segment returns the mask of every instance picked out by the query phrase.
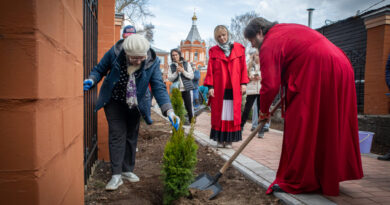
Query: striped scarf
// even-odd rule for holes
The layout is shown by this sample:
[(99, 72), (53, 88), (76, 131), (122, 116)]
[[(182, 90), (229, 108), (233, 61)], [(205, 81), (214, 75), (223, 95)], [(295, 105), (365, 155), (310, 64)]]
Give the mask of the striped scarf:
[(229, 41), (225, 42), (227, 43), (221, 44), (218, 42), (217, 41), (217, 45), (221, 48), (224, 53), (226, 57), (229, 57), (231, 52), (231, 48), (233, 44), (233, 41), (232, 43), (229, 39)]
[(128, 64), (127, 71), (129, 75), (129, 79), (126, 88), (126, 102), (128, 105), (130, 109), (135, 107), (138, 105), (137, 98), (137, 94), (136, 83), (135, 79), (134, 72), (140, 69), (141, 65), (137, 66), (132, 66), (127, 60), (127, 66)]

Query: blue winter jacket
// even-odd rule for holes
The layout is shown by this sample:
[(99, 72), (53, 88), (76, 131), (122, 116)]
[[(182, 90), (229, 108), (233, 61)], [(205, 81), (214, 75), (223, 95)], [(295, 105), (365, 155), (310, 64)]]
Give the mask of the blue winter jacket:
[[(150, 84), (155, 98), (161, 109), (162, 113), (166, 116), (168, 110), (172, 108), (171, 102), (164, 83), (163, 84), (162, 75), (160, 69), (160, 61), (155, 52), (151, 49), (148, 52), (146, 60), (141, 64), (141, 68), (135, 72), (137, 94), (138, 108), (142, 116), (145, 120), (147, 124), (151, 124), (152, 122), (150, 115), (150, 95), (148, 85)], [(120, 69), (127, 67), (126, 55), (122, 47), (123, 39), (121, 39), (108, 51), (106, 52), (104, 56), (91, 72), (89, 78), (95, 82), (95, 85), (101, 80), (103, 76), (106, 76), (101, 87), (95, 110), (95, 112), (106, 105), (111, 100), (112, 92), (115, 84), (119, 82), (120, 74)]]
[(194, 89), (198, 89), (199, 85), (199, 81), (200, 77), (201, 77), (200, 72), (199, 70), (195, 70), (194, 72), (194, 76), (193, 81)]

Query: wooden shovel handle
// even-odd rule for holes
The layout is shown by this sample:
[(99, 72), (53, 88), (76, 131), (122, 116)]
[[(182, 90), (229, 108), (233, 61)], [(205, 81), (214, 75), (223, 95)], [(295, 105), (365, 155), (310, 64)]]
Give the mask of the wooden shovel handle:
[[(220, 170), (220, 173), (223, 174), (226, 170), (232, 163), (242, 151), (247, 145), (261, 129), (262, 129), (266, 122), (264, 121), (263, 120), (249, 136), (241, 145), (238, 149), (233, 155), (224, 165)], [(272, 115), (278, 109), (281, 104), (281, 103), (280, 99), (276, 105), (275, 105), (270, 113)]]

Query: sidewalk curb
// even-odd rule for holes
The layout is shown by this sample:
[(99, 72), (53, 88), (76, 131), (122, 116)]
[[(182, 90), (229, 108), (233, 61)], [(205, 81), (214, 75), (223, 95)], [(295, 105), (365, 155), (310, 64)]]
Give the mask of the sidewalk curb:
[[(246, 177), (251, 180), (265, 189), (269, 188), (268, 187), (274, 179), (276, 175), (275, 171), (274, 171), (263, 165), (241, 154), (237, 158), (231, 165), (240, 172)], [(320, 195), (316, 194), (300, 194), (294, 195), (286, 193), (276, 193), (272, 193), (284, 203), (290, 205), (300, 205), (304, 204), (317, 205), (332, 205), (337, 204)], [(232, 149), (222, 149), (214, 147), (215, 142), (211, 141), (208, 136), (201, 132), (194, 130), (194, 135), (197, 142), (204, 146), (208, 146), (217, 154), (226, 161), (232, 156), (235, 151)], [(170, 121), (162, 115), (159, 109), (151, 109), (153, 111), (164, 119)], [(188, 133), (190, 128), (189, 126), (182, 126), (186, 133)], [(272, 131), (280, 132), (281, 131), (273, 130)]]
[[(232, 164), (233, 168), (234, 167), (250, 180), (251, 180), (265, 189), (267, 189), (276, 176), (276, 172), (261, 164), (249, 158), (244, 155), (240, 154), (237, 158)], [(286, 193), (273, 193), (276, 197), (283, 201), (283, 203), (290, 205), (312, 204), (325, 205), (334, 205), (335, 203), (320, 195), (316, 194), (300, 194), (294, 195)], [(231, 149), (224, 149), (214, 148), (213, 143), (209, 140), (207, 135), (195, 130), (194, 133), (197, 141), (204, 146), (208, 146), (217, 154), (226, 161), (232, 156), (235, 151)], [(185, 130), (186, 132), (189, 130)]]

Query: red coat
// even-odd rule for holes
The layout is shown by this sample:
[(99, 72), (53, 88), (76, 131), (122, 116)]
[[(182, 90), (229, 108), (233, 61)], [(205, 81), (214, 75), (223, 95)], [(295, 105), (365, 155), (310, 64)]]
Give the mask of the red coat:
[(250, 81), (247, 74), (247, 70), (245, 54), (245, 49), (242, 45), (235, 42), (229, 58), (227, 58), (221, 48), (217, 46), (212, 47), (209, 51), (209, 59), (206, 77), (205, 78), (204, 85), (214, 87), (214, 98), (210, 97), (211, 111), (211, 120), (212, 126), (217, 128), (221, 126), (221, 119), (224, 90), (225, 90), (226, 81), (230, 81), (232, 86), (233, 91), (234, 121), (234, 125), (236, 126), (240, 125), (241, 121), (241, 84), (246, 84)]
[(275, 96), (281, 86), (285, 88), (285, 124), (281, 158), (275, 181), (270, 187), (275, 183), (287, 192), (295, 194), (305, 192), (319, 191), (327, 195), (339, 195), (339, 182), (346, 180), (359, 179), (363, 177), (358, 135), (357, 109), (354, 71), (348, 59), (342, 51), (322, 35), (316, 31), (305, 26), (293, 24), (279, 24), (272, 27), (265, 36), (260, 52), (261, 65), (262, 85), (260, 92), (260, 108), (262, 112), (267, 112)]

